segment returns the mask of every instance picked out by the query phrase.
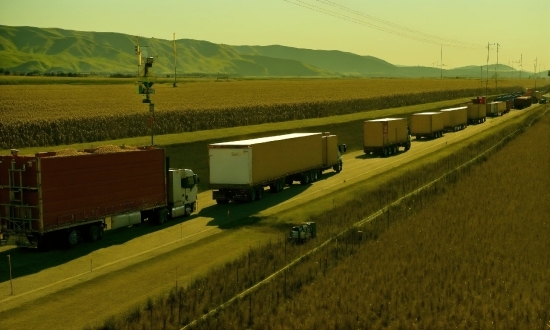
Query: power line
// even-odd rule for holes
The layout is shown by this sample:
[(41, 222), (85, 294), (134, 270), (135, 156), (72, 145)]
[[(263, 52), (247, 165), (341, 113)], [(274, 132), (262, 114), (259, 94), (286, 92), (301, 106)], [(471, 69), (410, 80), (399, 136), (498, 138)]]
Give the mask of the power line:
[(466, 42), (459, 40), (446, 38), (431, 34), (425, 33), (421, 31), (412, 29), (401, 25), (396, 24), (392, 22), (375, 17), (344, 6), (333, 2), (328, 0), (315, 0), (317, 1), (349, 12), (358, 15), (393, 27), (399, 29), (418, 34), (428, 38), (444, 41), (456, 44), (468, 45), (468, 47), (473, 47), (480, 48), (484, 45), (474, 43)]
[[(418, 31), (387, 21), (371, 16), (332, 2), (327, 0), (316, 0), (325, 4), (354, 14), (360, 16), (388, 25), (392, 27), (410, 32), (408, 33), (397, 31), (396, 30), (371, 23), (358, 18), (352, 17), (345, 14), (326, 9), (300, 0), (283, 0), (285, 1), (304, 8), (321, 13), (357, 24), (367, 26), (377, 30), (389, 33), (413, 40), (439, 45), (461, 48), (479, 48), (484, 46), (471, 43), (463, 42), (428, 34)], [(422, 36), (416, 36), (410, 33), (414, 33), (421, 35)], [(443, 43), (440, 41), (445, 41), (448, 43)], [(438, 39), (438, 41), (432, 39)]]

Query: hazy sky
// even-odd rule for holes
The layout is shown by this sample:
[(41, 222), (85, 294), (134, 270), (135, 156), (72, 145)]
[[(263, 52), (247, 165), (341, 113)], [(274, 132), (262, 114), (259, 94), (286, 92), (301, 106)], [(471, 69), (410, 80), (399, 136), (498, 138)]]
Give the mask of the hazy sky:
[[(16, 26), (54, 27), (73, 30), (115, 32), (170, 40), (175, 31), (177, 39), (186, 38), (235, 45), (270, 45), (274, 44), (311, 49), (338, 50), (378, 57), (393, 64), (435, 66), (441, 63), (441, 43), (445, 68), (485, 64), (487, 60), (487, 43), (499, 43), (498, 56), (499, 63), (512, 65), (517, 68), (522, 55), (524, 70), (533, 71), (536, 57), (539, 71), (550, 69), (550, 0), (386, 0), (382, 1), (354, 0), (161, 0), (154, 1), (131, 0), (95, 0), (91, 1), (71, 0), (0, 0), (0, 25)], [(496, 45), (490, 47), (489, 63), (497, 63)]]

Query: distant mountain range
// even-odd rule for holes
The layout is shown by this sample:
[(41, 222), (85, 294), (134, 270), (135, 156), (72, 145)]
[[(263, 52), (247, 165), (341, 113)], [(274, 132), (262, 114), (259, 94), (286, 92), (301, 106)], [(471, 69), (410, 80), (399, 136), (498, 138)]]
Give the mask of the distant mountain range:
[[(395, 77), (438, 77), (442, 74), (446, 77), (472, 77), (476, 78), (480, 76), (480, 66), (469, 66), (447, 70), (438, 68), (418, 66), (411, 67), (394, 65), (376, 57), (359, 55), (335, 50), (331, 51), (303, 49), (276, 45), (268, 46), (233, 46), (189, 39), (180, 39), (176, 41), (177, 53), (177, 74), (220, 74), (234, 76), (252, 76), (279, 77), (286, 76), (311, 77), (334, 76)], [(93, 72), (107, 74), (111, 73), (132, 74), (137, 73), (137, 58), (135, 54), (136, 36), (116, 33), (72, 31), (54, 28), (16, 27), (0, 25), (0, 68), (14, 72), (44, 72), (86, 73)], [(145, 56), (155, 56), (153, 70), (156, 75), (170, 75), (174, 73), (174, 62), (173, 41), (153, 38), (140, 38), (139, 43)], [(508, 66), (500, 64), (498, 68), (499, 77), (518, 77), (519, 72)], [(489, 75), (494, 76), (495, 65), (489, 65)], [(522, 75), (526, 77), (533, 73), (523, 71)], [(486, 68), (482, 66), (484, 78)]]

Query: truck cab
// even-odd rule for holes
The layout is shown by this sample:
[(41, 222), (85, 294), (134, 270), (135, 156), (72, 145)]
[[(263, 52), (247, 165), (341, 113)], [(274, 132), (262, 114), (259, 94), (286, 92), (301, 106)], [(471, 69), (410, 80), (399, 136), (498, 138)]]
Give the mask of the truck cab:
[(196, 201), (197, 203), (199, 176), (189, 169), (176, 169), (170, 168), (168, 174), (168, 197), (169, 215), (173, 218), (180, 216), (188, 216), (196, 210)]
[(338, 162), (333, 166), (333, 170), (337, 172), (338, 173), (342, 171), (343, 165), (342, 154), (346, 152), (347, 151), (347, 147), (346, 144), (339, 144), (338, 147), (338, 152), (337, 156)]

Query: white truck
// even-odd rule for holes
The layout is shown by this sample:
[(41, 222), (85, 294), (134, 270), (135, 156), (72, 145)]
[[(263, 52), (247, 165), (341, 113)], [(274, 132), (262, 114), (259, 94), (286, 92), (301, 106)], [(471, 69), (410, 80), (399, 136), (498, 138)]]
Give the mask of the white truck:
[(209, 153), (210, 186), (213, 192), (213, 198), (219, 204), (224, 204), (230, 201), (253, 201), (262, 198), (265, 187), (269, 187), (270, 191), (275, 193), (283, 190), (284, 186), (298, 180), (303, 184), (308, 184), (319, 179), (323, 171), (332, 169), (338, 173), (342, 170), (343, 163), (341, 154), (346, 151), (346, 144), (338, 144), (337, 136), (326, 133), (292, 133), (284, 135), (272, 136), (247, 140), (210, 144), (208, 147)]

